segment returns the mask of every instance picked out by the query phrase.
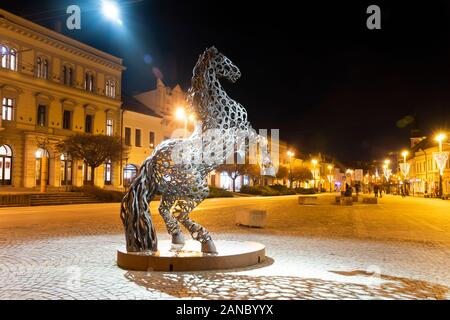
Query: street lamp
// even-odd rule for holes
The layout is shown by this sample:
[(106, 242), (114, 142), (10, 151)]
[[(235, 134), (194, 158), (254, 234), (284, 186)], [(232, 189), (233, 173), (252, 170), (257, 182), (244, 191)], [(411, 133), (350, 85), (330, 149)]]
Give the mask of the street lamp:
[(442, 141), (446, 139), (446, 135), (445, 133), (441, 133), (437, 135), (436, 135), (435, 139), (439, 144), (439, 152), (442, 152)]
[(287, 155), (289, 158), (289, 180), (290, 188), (292, 188), (292, 170), (291, 161), (293, 156), (295, 155), (294, 152), (290, 151), (289, 152), (288, 150)]
[(314, 189), (316, 188), (316, 184), (315, 169), (316, 164), (317, 166), (318, 161), (316, 159), (312, 159), (311, 164), (312, 162), (313, 168), (313, 173), (314, 185)]
[(405, 150), (401, 153), (402, 157), (403, 155), (404, 163), (406, 163), (406, 158), (409, 153), (407, 150)]
[(442, 149), (442, 141), (446, 139), (447, 138), (445, 133), (440, 133), (436, 135), (435, 139), (439, 144), (439, 152), (434, 152), (433, 155), (434, 158), (440, 171), (439, 180), (439, 197), (442, 198), (442, 179), (446, 164), (448, 160), (449, 154), (449, 152), (443, 152)]
[(194, 114), (187, 114), (185, 108), (181, 106), (176, 109), (175, 114), (176, 119), (184, 122), (184, 135), (185, 139), (187, 137), (188, 127), (188, 121), (195, 122), (195, 118), (196, 119)]
[(333, 177), (332, 172), (333, 166), (329, 165), (328, 166), (329, 174), (328, 178), (330, 186), (330, 194), (332, 191), (332, 183)]

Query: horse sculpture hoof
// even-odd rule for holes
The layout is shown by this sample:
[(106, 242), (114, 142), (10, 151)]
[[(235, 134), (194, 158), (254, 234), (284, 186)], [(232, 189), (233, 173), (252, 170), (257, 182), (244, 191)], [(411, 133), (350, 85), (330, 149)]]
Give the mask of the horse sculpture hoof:
[(207, 240), (209, 241), (203, 242), (201, 244), (201, 251), (204, 253), (208, 253), (212, 254), (217, 253), (217, 250), (213, 241), (211, 240)]
[(183, 245), (185, 244), (185, 240), (183, 234), (180, 232), (173, 235), (172, 236), (172, 244), (177, 245)]

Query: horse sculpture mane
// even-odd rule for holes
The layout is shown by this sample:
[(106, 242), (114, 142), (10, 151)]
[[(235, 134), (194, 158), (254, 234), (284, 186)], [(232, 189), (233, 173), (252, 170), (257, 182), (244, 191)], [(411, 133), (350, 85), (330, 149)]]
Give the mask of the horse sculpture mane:
[[(166, 140), (157, 146), (151, 156), (144, 161), (138, 174), (131, 184), (121, 204), (121, 217), (125, 230), (127, 252), (157, 251), (157, 237), (149, 212), (149, 204), (158, 191), (161, 195), (159, 212), (163, 219), (175, 245), (184, 245), (184, 238), (179, 225), (184, 226), (195, 240), (200, 241), (203, 253), (215, 253), (216, 249), (210, 234), (207, 229), (191, 219), (189, 215), (208, 195), (207, 175), (235, 152), (234, 148), (224, 148), (224, 146), (234, 145), (237, 132), (243, 132), (254, 136), (254, 131), (247, 119), (247, 113), (244, 107), (229, 97), (220, 85), (219, 78), (225, 78), (232, 82), (237, 81), (241, 75), (239, 69), (226, 57), (215, 48), (211, 47), (201, 54), (194, 68), (191, 87), (188, 92), (189, 109), (196, 114), (200, 124), (189, 138)], [(178, 161), (175, 156), (183, 150), (186, 161)], [(211, 132), (218, 136), (213, 139), (204, 139)], [(203, 161), (191, 161), (195, 158)]]

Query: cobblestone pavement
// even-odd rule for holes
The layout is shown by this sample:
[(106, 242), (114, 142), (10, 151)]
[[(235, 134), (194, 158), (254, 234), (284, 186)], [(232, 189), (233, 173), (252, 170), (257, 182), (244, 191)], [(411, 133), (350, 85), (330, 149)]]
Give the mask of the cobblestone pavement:
[[(207, 226), (217, 239), (257, 241), (266, 245), (269, 259), (258, 267), (229, 271), (182, 273), (150, 272), (128, 272), (117, 267), (115, 261), (116, 248), (124, 243), (117, 204), (97, 204), (0, 209), (0, 299), (239, 299), (448, 299), (450, 292), (450, 212), (450, 201), (431, 199), (384, 197), (379, 205), (358, 204), (351, 207), (341, 207), (334, 204), (330, 195), (322, 195), (317, 206), (299, 206), (295, 197), (209, 199), (193, 214), (193, 218)], [(247, 210), (251, 208), (268, 210), (268, 226), (263, 229), (248, 229), (234, 225), (235, 210)], [(157, 204), (153, 202), (152, 210), (160, 238), (168, 238), (156, 210)]]

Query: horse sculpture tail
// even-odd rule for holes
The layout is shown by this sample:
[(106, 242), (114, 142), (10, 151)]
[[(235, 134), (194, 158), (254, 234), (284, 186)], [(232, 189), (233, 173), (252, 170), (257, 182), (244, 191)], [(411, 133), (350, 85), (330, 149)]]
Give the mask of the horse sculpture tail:
[(151, 217), (149, 207), (150, 202), (156, 194), (157, 184), (153, 177), (153, 173), (154, 169), (153, 164), (152, 157), (148, 157), (144, 162), (137, 176), (135, 177), (121, 203), (121, 218), (124, 225), (127, 251), (132, 252), (139, 252), (148, 250), (157, 251), (157, 238), (155, 229)]

